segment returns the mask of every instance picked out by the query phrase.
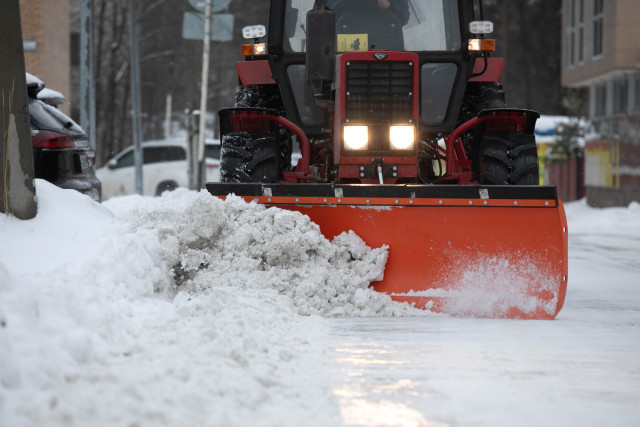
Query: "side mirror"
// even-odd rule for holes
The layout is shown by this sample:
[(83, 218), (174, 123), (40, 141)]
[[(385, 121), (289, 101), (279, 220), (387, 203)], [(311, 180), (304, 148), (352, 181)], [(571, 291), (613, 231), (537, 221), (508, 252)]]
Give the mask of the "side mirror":
[(285, 31), (287, 38), (291, 38), (295, 35), (296, 31), (297, 22), (298, 22), (299, 9), (290, 6), (291, 0), (287, 1), (288, 13), (288, 17), (285, 23)]
[(331, 84), (334, 78), (335, 46), (336, 35), (335, 34), (335, 12), (327, 7), (326, 0), (316, 0), (314, 8), (307, 13), (306, 18), (307, 40), (306, 63), (306, 77), (307, 83), (312, 89), (314, 99), (319, 101), (329, 98), (331, 93)]
[(107, 165), (110, 170), (114, 170), (117, 169), (117, 161), (116, 159), (113, 159), (109, 160)]

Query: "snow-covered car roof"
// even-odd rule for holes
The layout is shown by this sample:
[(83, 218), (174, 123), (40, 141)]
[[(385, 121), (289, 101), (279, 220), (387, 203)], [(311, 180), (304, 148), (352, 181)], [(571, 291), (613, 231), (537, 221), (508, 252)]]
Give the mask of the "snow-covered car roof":
[(26, 83), (27, 89), (29, 96), (33, 97), (35, 98), (39, 92), (45, 88), (44, 82), (39, 78), (29, 73), (26, 73)]
[(39, 86), (41, 85), (44, 89), (44, 82), (39, 78), (27, 72), (26, 75), (26, 82), (27, 86), (35, 86), (33, 85)]
[(51, 105), (62, 105), (66, 100), (65, 96), (60, 92), (47, 88), (43, 88), (37, 93), (37, 98)]

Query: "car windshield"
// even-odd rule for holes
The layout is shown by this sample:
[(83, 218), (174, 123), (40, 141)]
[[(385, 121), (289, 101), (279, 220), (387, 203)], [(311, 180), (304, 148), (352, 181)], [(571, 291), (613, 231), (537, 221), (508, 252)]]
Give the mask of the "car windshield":
[[(185, 148), (178, 146), (165, 145), (161, 146), (151, 146), (143, 147), (143, 164), (149, 164), (178, 161), (183, 161), (187, 158)], [(132, 147), (118, 157), (117, 162), (117, 168), (129, 167), (133, 167), (135, 163), (134, 156), (134, 149)]]
[[(461, 49), (461, 40), (457, 0), (327, 0), (327, 5), (336, 12), (337, 52), (362, 51), (373, 49), (385, 49), (401, 51), (455, 51)], [(314, 0), (289, 0), (285, 21), (286, 33), (285, 49), (292, 52), (306, 52), (306, 13), (314, 6)]]

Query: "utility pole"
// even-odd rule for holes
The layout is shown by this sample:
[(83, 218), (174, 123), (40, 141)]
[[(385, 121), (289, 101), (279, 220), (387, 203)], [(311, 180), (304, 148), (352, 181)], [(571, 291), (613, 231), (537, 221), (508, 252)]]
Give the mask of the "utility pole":
[(201, 84), (201, 89), (200, 112), (198, 150), (197, 154), (198, 164), (198, 185), (201, 186), (204, 179), (204, 167), (203, 163), (204, 159), (205, 135), (207, 106), (208, 88), (209, 60), (210, 50), (211, 20), (212, 0), (206, 0), (203, 48), (202, 73)]
[(138, 45), (136, 25), (135, 0), (129, 0), (130, 42), (130, 76), (132, 123), (134, 150), (135, 182), (136, 194), (143, 195), (143, 180), (142, 167), (143, 161), (141, 116), (140, 97), (140, 86), (139, 63)]
[(164, 138), (167, 139), (171, 136), (171, 127), (172, 105), (172, 98), (173, 76), (173, 71), (174, 67), (172, 58), (170, 61), (168, 88), (166, 99), (165, 119), (164, 128)]
[[(35, 197), (34, 171), (26, 83), (26, 77), (19, 0), (1, 0), (0, 5), (0, 56), (2, 63), (0, 72), (0, 212), (22, 219), (31, 219), (36, 216), (37, 208)], [(6, 245), (11, 242), (1, 242)]]
[(94, 73), (93, 20), (93, 0), (82, 0), (81, 9), (81, 29), (80, 33), (81, 37), (80, 49), (81, 65), (81, 82), (80, 123), (87, 135), (92, 149), (96, 150), (95, 98)]

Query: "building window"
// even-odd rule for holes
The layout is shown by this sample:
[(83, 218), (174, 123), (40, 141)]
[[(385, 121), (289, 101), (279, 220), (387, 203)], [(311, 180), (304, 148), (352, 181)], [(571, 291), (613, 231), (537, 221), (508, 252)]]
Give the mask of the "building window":
[(80, 66), (80, 33), (76, 32), (72, 32), (70, 36), (70, 62), (71, 66)]
[(576, 0), (567, 0), (567, 18), (566, 31), (567, 39), (566, 46), (567, 62), (567, 66), (572, 67), (575, 63), (575, 52), (576, 42), (575, 38), (576, 28), (575, 15)]
[(594, 0), (593, 28), (593, 56), (596, 57), (603, 55), (603, 40), (604, 18), (604, 0)]
[(604, 117), (606, 113), (607, 86), (606, 83), (600, 83), (595, 86), (594, 100), (593, 101), (595, 106), (594, 111), (595, 118), (600, 117)]
[(624, 77), (618, 78), (613, 82), (613, 107), (612, 114), (622, 114), (626, 113), (627, 109), (628, 101), (628, 90), (627, 79), (625, 75)]
[(578, 41), (578, 62), (580, 63), (584, 62), (584, 0), (578, 0), (578, 23), (577, 27)]

